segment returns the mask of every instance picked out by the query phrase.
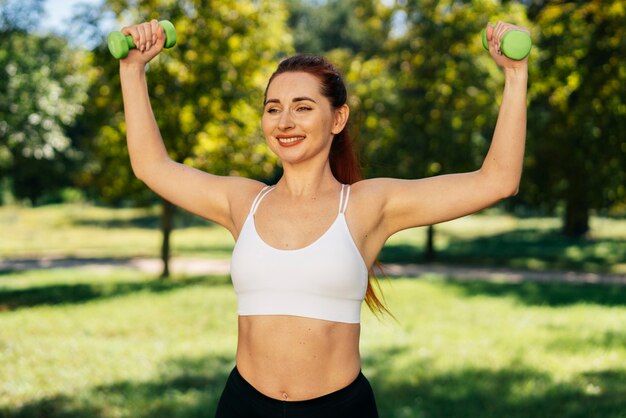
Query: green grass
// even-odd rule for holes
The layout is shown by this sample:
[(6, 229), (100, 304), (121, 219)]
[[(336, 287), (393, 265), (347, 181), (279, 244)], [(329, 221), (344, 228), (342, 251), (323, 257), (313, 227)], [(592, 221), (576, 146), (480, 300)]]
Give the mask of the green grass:
[[(626, 273), (626, 220), (595, 217), (591, 219), (592, 234), (589, 238), (582, 240), (567, 239), (559, 234), (560, 222), (557, 218), (518, 218), (508, 215), (483, 213), (437, 225), (435, 243), (438, 252), (437, 261), (445, 263), (521, 268), (536, 270), (561, 269), (596, 272)], [(113, 209), (76, 204), (72, 205), (53, 205), (36, 208), (0, 207), (0, 226), (3, 236), (10, 238), (0, 240), (0, 257), (64, 256), (85, 257), (158, 257), (161, 241), (159, 226), (158, 209)], [(172, 256), (228, 259), (235, 241), (225, 229), (186, 214), (177, 216), (177, 227), (172, 235)], [(395, 235), (387, 243), (380, 255), (382, 262), (422, 263), (426, 228), (415, 228)]]
[(6, 310), (0, 314), (0, 416), (53, 417), (77, 416), (81, 417), (194, 416), (192, 409), (214, 401), (220, 390), (222, 382), (232, 360), (236, 343), (236, 317), (234, 293), (226, 277), (199, 278), (189, 277), (165, 282), (125, 269), (100, 274), (87, 269), (71, 269), (3, 275), (0, 281), (0, 306)]
[[(421, 279), (383, 280), (388, 305), (399, 321), (379, 321), (364, 309), (361, 350), (364, 372), (372, 382), (382, 418), (417, 417), (525, 417), (626, 417), (626, 291), (618, 286), (524, 283), (508, 284), (431, 276)], [(166, 282), (123, 266), (104, 268), (50, 269), (0, 273), (0, 418), (9, 417), (140, 417), (211, 417), (227, 376), (233, 366), (236, 347), (236, 298), (228, 277), (177, 276)], [(626, 272), (626, 220), (592, 218), (592, 237), (575, 242), (558, 235), (559, 221), (553, 218), (525, 218), (480, 214), (436, 226), (439, 262), (545, 269)], [(156, 257), (159, 251), (158, 210), (100, 208), (87, 205), (61, 205), (36, 208), (0, 207), (0, 258), (54, 256), (95, 257)], [(182, 215), (172, 238), (174, 256), (228, 258), (234, 241), (225, 229)], [(380, 257), (386, 262), (421, 262), (426, 229), (420, 228), (397, 234), (389, 240)]]
[[(0, 207), (0, 228), (7, 239), (0, 240), (0, 257), (64, 256), (85, 257), (157, 257), (160, 251), (161, 239), (159, 228), (158, 208), (148, 209), (114, 209), (75, 204), (67, 205), (52, 205), (34, 208)], [(178, 227), (172, 235), (172, 243), (173, 255), (198, 256), (213, 258), (229, 258), (234, 242), (232, 237), (226, 229), (187, 215), (178, 217)]]
[[(519, 218), (507, 215), (476, 214), (435, 226), (435, 246), (438, 254), (436, 261), (444, 263), (520, 268), (534, 270), (546, 270), (557, 269), (593, 272), (626, 273), (626, 220), (595, 217), (591, 218), (591, 233), (588, 238), (579, 240), (564, 237), (560, 233), (560, 220), (553, 218)], [(425, 227), (403, 231), (390, 239), (381, 253), (380, 258), (383, 262), (423, 262), (424, 245), (426, 236)]]
[[(423, 280), (397, 279), (382, 282), (388, 303), (398, 320), (378, 320), (364, 309), (361, 350), (364, 370), (374, 388), (382, 417), (626, 417), (626, 294), (621, 287), (525, 283), (458, 282), (431, 277)], [(77, 268), (0, 274), (0, 417), (211, 417), (221, 390), (234, 361), (236, 345), (236, 299), (228, 277), (179, 277), (163, 282), (129, 269), (98, 270)]]

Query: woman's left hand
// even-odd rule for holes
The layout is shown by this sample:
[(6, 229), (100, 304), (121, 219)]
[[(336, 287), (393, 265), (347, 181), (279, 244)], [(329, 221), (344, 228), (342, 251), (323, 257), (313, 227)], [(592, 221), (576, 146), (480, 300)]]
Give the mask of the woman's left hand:
[(504, 22), (498, 21), (493, 27), (491, 23), (487, 23), (486, 36), (489, 47), (489, 52), (496, 63), (505, 70), (508, 68), (515, 69), (525, 67), (527, 66), (528, 56), (521, 60), (512, 60), (504, 55), (501, 50), (501, 43), (505, 33), (510, 30), (519, 30), (528, 33), (530, 36), (530, 31), (525, 27), (518, 26)]

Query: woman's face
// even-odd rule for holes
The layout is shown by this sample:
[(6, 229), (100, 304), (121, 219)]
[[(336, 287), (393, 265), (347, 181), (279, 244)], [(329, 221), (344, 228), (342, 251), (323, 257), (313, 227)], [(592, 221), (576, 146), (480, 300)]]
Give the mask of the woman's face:
[(296, 163), (317, 157), (327, 159), (333, 137), (343, 129), (347, 120), (348, 112), (348, 107), (344, 105), (338, 109), (333, 109), (328, 99), (321, 94), (320, 87), (320, 81), (313, 75), (302, 72), (287, 72), (279, 75), (274, 78), (268, 88), (262, 121), (262, 126), (266, 140), (271, 150), (285, 163)]

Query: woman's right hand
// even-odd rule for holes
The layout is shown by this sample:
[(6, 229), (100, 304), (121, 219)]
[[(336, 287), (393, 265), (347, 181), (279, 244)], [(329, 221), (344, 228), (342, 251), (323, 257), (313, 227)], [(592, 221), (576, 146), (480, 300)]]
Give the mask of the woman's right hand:
[(161, 52), (165, 43), (165, 34), (163, 29), (157, 20), (154, 19), (149, 22), (143, 23), (122, 28), (121, 32), (125, 35), (130, 35), (137, 48), (130, 49), (128, 56), (119, 62), (126, 64), (135, 64), (145, 65)]

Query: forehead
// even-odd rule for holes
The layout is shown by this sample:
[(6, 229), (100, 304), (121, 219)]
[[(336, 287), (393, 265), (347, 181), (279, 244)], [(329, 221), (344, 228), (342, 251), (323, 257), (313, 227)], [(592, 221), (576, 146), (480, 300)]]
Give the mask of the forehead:
[(293, 97), (300, 97), (307, 96), (313, 98), (321, 98), (320, 86), (320, 82), (318, 78), (308, 73), (302, 72), (286, 72), (278, 75), (273, 79), (268, 88), (267, 93), (267, 99), (271, 99), (288, 100)]

